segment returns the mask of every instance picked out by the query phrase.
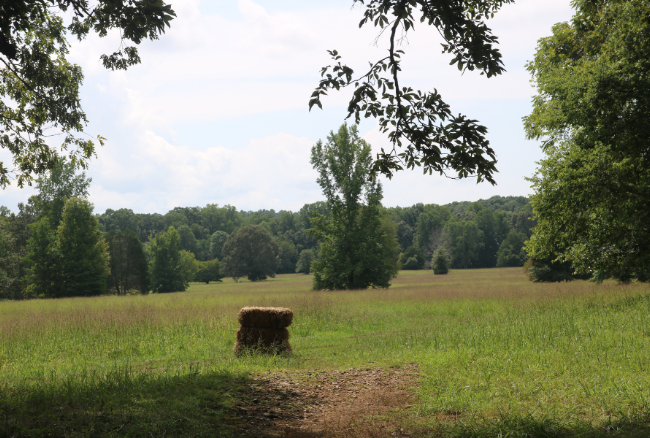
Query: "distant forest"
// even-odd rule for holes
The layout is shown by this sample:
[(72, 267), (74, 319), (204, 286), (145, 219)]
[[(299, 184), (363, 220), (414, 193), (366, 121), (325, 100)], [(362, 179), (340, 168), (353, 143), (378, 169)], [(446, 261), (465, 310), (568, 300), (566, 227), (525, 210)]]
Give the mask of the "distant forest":
[[(19, 204), (19, 213), (11, 213), (7, 207), (0, 207), (0, 298), (8, 299), (130, 293), (136, 289), (139, 293), (180, 291), (185, 290), (190, 281), (216, 281), (228, 274), (220, 268), (234, 245), (250, 253), (247, 257), (258, 257), (262, 251), (249, 246), (264, 239), (270, 252), (264, 257), (269, 269), (257, 276), (261, 279), (281, 273), (309, 273), (313, 261), (319, 263), (322, 255), (320, 244), (311, 230), (315, 216), (330, 217), (326, 201), (305, 204), (298, 212), (268, 210), (240, 211), (235, 206), (210, 204), (203, 207), (177, 207), (164, 214), (141, 214), (125, 208), (92, 215), (93, 206), (85, 199), (90, 181), (84, 175), (74, 176), (74, 169), (66, 163), (53, 177), (39, 181), (39, 195), (31, 197), (27, 204)], [(431, 269), (433, 254), (444, 253), (445, 264), (453, 269), (488, 268), (503, 266), (523, 266), (528, 257), (523, 247), (535, 225), (528, 197), (495, 197), (475, 202), (456, 202), (446, 205), (418, 204), (408, 207), (379, 208), (399, 258), (397, 269), (410, 270)], [(250, 243), (235, 238), (245, 226)], [(263, 232), (253, 239), (250, 225)], [(253, 263), (242, 259), (237, 263)]]
[[(395, 225), (398, 239), (403, 254), (400, 259), (403, 269), (429, 269), (432, 254), (439, 247), (444, 247), (450, 255), (452, 269), (487, 268), (499, 266), (523, 266), (525, 258), (522, 248), (524, 242), (531, 234), (531, 228), (535, 225), (528, 197), (507, 197), (495, 196), (488, 199), (474, 202), (454, 202), (446, 205), (426, 204), (419, 203), (409, 207), (386, 207), (385, 212)], [(164, 214), (153, 213), (149, 214), (134, 213), (131, 209), (107, 210), (102, 214), (96, 214), (102, 232), (133, 230), (143, 244), (173, 226), (179, 234), (181, 249), (193, 253), (199, 261), (221, 259), (221, 251), (228, 236), (236, 230), (247, 225), (261, 225), (274, 237), (279, 249), (277, 273), (294, 273), (302, 250), (318, 250), (318, 242), (304, 231), (311, 228), (310, 218), (318, 214), (329, 215), (325, 201), (303, 205), (299, 212), (269, 210), (239, 211), (235, 206), (210, 204), (204, 207), (177, 207)]]

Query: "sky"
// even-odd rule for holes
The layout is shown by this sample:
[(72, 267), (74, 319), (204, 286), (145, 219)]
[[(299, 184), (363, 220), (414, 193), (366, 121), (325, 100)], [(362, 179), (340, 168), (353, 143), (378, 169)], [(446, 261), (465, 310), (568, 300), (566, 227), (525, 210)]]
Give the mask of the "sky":
[[(82, 104), (90, 122), (84, 131), (92, 136), (101, 135), (108, 140), (91, 162), (86, 175), (92, 179), (89, 198), (98, 214), (108, 209), (130, 208), (137, 213), (164, 213), (177, 206), (233, 205), (242, 210), (274, 209), (298, 211), (302, 205), (324, 199), (309, 161), (311, 146), (344, 123), (349, 92), (332, 92), (323, 99), (323, 109), (308, 110), (309, 97), (319, 81), (320, 68), (330, 63), (327, 49), (337, 49), (346, 63), (359, 72), (386, 53), (388, 45), (385, 36), (377, 40), (378, 30), (373, 27), (358, 28), (363, 9), (351, 8), (352, 0), (185, 0), (170, 2), (177, 16), (160, 40), (143, 42), (139, 47), (142, 63), (125, 72), (104, 70), (99, 57), (119, 48), (119, 33), (113, 32), (103, 39), (94, 35), (81, 42), (72, 42), (69, 59), (83, 68), (85, 78), (81, 94)], [(496, 186), (469, 179), (453, 180), (437, 175), (423, 175), (420, 169), (401, 171), (390, 180), (383, 178), (384, 206), (408, 206), (419, 202), (444, 204), (455, 201), (473, 201), (494, 196), (530, 196), (530, 184), (524, 179), (534, 174), (537, 161), (543, 158), (538, 142), (526, 140), (521, 119), (531, 112), (531, 97), (536, 93), (524, 64), (533, 58), (538, 39), (549, 35), (553, 24), (571, 19), (570, 0), (517, 0), (516, 4), (506, 5), (487, 23), (499, 39), (506, 73), (490, 80), (475, 71), (462, 73), (449, 64), (451, 56), (442, 52), (440, 35), (431, 27), (418, 23), (403, 45), (402, 85), (429, 92), (436, 88), (453, 111), (477, 120), (488, 128), (488, 138), (497, 155)], [(364, 119), (358, 129), (375, 151), (390, 144), (372, 119)], [(0, 204), (13, 210), (35, 192), (33, 188), (20, 189), (14, 185), (0, 192)], [(11, 156), (0, 150), (0, 160), (8, 162)]]

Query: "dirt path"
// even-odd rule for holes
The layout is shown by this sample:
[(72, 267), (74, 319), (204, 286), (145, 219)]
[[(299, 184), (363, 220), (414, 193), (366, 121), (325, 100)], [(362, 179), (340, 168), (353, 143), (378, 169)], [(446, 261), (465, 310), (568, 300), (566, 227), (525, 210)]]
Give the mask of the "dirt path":
[(412, 435), (400, 426), (400, 419), (407, 415), (407, 410), (413, 402), (412, 387), (415, 383), (416, 365), (409, 365), (399, 368), (373, 368), (326, 371), (280, 372), (265, 374), (250, 382), (242, 404), (234, 408), (234, 413), (241, 425), (240, 437), (326, 437), (330, 436), (361, 437), (404, 437)]

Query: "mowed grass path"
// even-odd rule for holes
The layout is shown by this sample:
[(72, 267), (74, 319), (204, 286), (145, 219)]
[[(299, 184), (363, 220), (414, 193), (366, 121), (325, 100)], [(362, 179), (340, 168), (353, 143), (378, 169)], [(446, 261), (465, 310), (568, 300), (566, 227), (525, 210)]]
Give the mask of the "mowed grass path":
[[(471, 436), (570, 436), (585, 433), (601, 436), (647, 436), (644, 425), (650, 418), (650, 288), (646, 285), (593, 284), (581, 281), (557, 284), (534, 284), (527, 281), (520, 268), (454, 271), (445, 276), (435, 276), (429, 271), (402, 272), (390, 289), (343, 292), (313, 292), (310, 275), (282, 275), (264, 282), (193, 284), (186, 293), (0, 303), (0, 436), (212, 436), (233, 434), (238, 419), (229, 414), (249, 376), (278, 369), (325, 369), (418, 364), (420, 380), (416, 390), (419, 402), (409, 412), (409, 421), (431, 434)], [(295, 315), (290, 331), (294, 354), (289, 357), (232, 357), (237, 311), (245, 305), (292, 307)]]

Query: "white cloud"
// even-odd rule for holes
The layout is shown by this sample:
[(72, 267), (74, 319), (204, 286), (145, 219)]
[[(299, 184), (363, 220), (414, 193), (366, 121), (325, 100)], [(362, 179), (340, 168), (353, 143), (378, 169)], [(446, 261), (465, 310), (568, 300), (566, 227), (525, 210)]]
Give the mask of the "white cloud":
[[(117, 205), (139, 211), (156, 206), (159, 211), (165, 211), (179, 205), (204, 205), (208, 203), (231, 204), (243, 209), (273, 208), (278, 209), (297, 209), (305, 203), (320, 198), (320, 191), (315, 182), (317, 173), (303, 163), (308, 163), (312, 142), (305, 138), (299, 138), (283, 133), (261, 139), (252, 139), (246, 148), (236, 150), (221, 146), (210, 147), (204, 150), (193, 150), (188, 145), (176, 146), (151, 131), (146, 131), (132, 150), (127, 167), (123, 163), (123, 152), (116, 156), (109, 148), (102, 151), (99, 159), (101, 176), (91, 188), (91, 197), (97, 205)], [(111, 190), (110, 183), (120, 174), (126, 181), (119, 191)]]
[[(378, 30), (370, 25), (360, 29), (361, 8), (336, 7), (326, 0), (314, 1), (295, 10), (274, 11), (253, 0), (235, 0), (241, 16), (201, 13), (199, 0), (172, 1), (177, 17), (159, 41), (143, 42), (139, 47), (143, 63), (124, 72), (106, 72), (99, 60), (100, 54), (113, 52), (119, 45), (119, 33), (113, 32), (103, 39), (93, 36), (72, 46), (71, 59), (83, 67), (86, 78), (83, 101), (91, 123), (86, 132), (105, 135), (110, 141), (99, 153), (88, 174), (94, 179), (90, 197), (99, 209), (128, 207), (140, 212), (163, 211), (178, 205), (204, 205), (209, 202), (228, 203), (244, 208), (294, 208), (321, 198), (308, 158), (312, 142), (336, 128), (328, 117), (308, 119), (323, 120), (322, 125), (310, 127), (307, 139), (301, 126), (266, 131), (262, 134), (250, 134), (238, 124), (229, 129), (224, 120), (240, 120), (291, 111), (306, 111), (309, 95), (318, 83), (320, 68), (331, 62), (325, 50), (337, 48), (352, 67), (360, 71), (386, 52), (385, 37), (376, 48), (373, 44)], [(489, 102), (495, 113), (505, 113), (510, 103), (529, 99), (533, 92), (523, 64), (533, 56), (537, 39), (550, 33), (551, 25), (570, 18), (569, 0), (520, 0), (503, 8), (489, 24), (500, 39), (507, 74), (489, 80), (473, 71), (462, 76), (449, 64), (450, 55), (442, 55), (437, 32), (419, 23), (405, 48), (403, 83), (429, 91), (436, 87), (455, 110), (461, 103)], [(534, 146), (521, 147), (523, 140), (519, 135), (510, 147), (499, 145), (499, 184), (497, 188), (424, 176), (419, 171), (404, 172), (385, 184), (386, 205), (476, 199), (482, 196), (528, 192), (521, 177), (530, 174), (539, 155)], [(174, 131), (179, 125), (215, 123), (249, 146), (240, 149), (226, 142), (217, 146), (209, 135), (179, 144)], [(348, 92), (333, 92), (323, 100), (327, 108), (347, 106)], [(511, 114), (500, 124), (517, 132), (521, 130), (520, 113)], [(2, 203), (14, 205), (20, 198), (14, 189), (2, 193)]]
[[(477, 184), (475, 179), (471, 178), (460, 180), (455, 180), (435, 173), (431, 175), (423, 175), (422, 169), (408, 169), (395, 173), (392, 179), (382, 178), (384, 193), (384, 206), (407, 206), (419, 203), (433, 203), (441, 205), (456, 201), (486, 199), (495, 195), (506, 196), (528, 196), (531, 192), (529, 183), (523, 177), (533, 174), (534, 168), (534, 161), (526, 163), (522, 166), (517, 157), (516, 153), (510, 155), (499, 152), (506, 152), (505, 148), (496, 144), (497, 159), (501, 155), (506, 155), (504, 166), (510, 168), (508, 172), (495, 174), (496, 186), (485, 182)], [(364, 134), (363, 138), (371, 144), (374, 154), (380, 152), (382, 147), (387, 152), (391, 150), (392, 146), (388, 139), (376, 127)], [(456, 176), (451, 171), (448, 176)]]
[(28, 199), (32, 195), (36, 194), (36, 190), (32, 187), (25, 185), (25, 187), (21, 189), (14, 182), (6, 188), (0, 192), (0, 206), (4, 206), (8, 208), (13, 211), (17, 211), (17, 204), (21, 202), (25, 203)]

